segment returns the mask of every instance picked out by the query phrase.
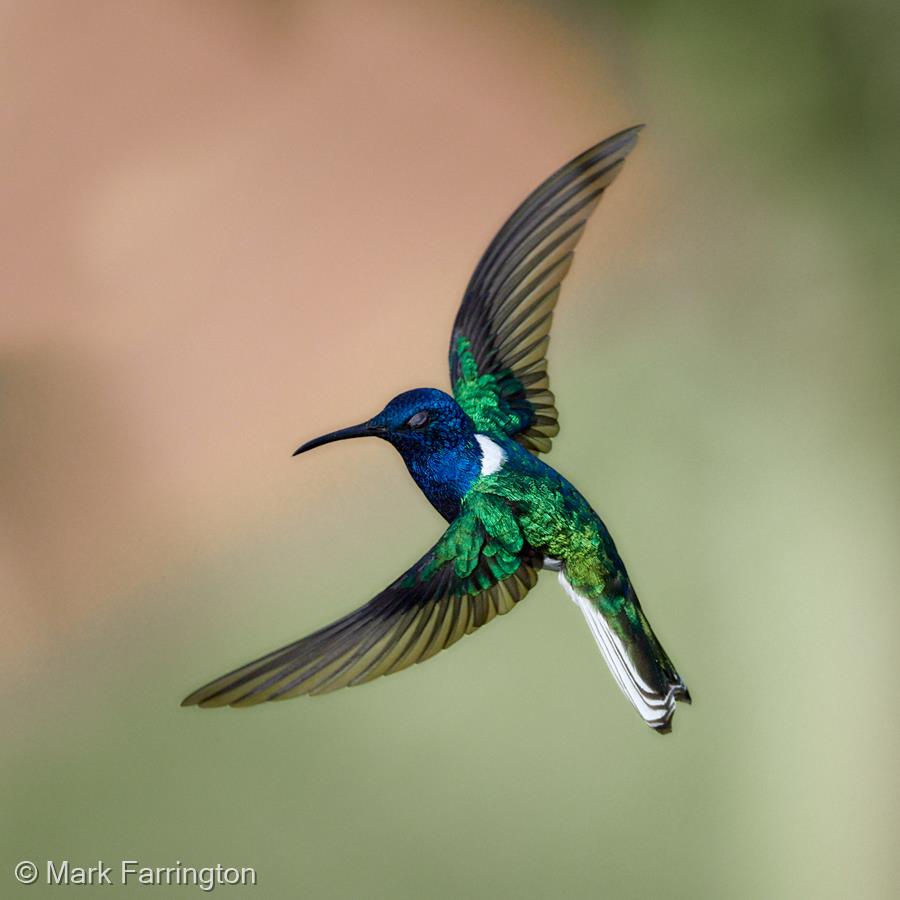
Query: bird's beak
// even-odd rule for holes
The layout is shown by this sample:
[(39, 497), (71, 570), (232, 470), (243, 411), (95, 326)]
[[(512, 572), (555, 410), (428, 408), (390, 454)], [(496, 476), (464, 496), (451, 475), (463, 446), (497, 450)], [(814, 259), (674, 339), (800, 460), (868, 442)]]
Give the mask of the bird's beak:
[(386, 432), (385, 426), (370, 421), (339, 430), (313, 439), (300, 446), (292, 455), (295, 456), (325, 444), (346, 439), (369, 436), (383, 436)]

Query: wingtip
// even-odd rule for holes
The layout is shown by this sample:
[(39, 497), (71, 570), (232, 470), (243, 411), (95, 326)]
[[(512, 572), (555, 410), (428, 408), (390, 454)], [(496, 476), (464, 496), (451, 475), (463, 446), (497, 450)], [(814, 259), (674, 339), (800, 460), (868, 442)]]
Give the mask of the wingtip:
[(620, 155), (619, 165), (636, 144), (641, 131), (646, 127), (644, 123), (640, 123), (622, 130), (607, 138), (585, 152), (581, 158), (588, 157), (596, 160), (605, 159), (616, 155)]
[(639, 123), (625, 129), (613, 138), (625, 138), (632, 139), (636, 141), (639, 134), (643, 131), (646, 126), (646, 123)]
[(185, 708), (189, 707), (206, 708), (225, 704), (215, 703), (217, 695), (209, 692), (208, 688), (202, 688), (186, 696), (180, 703), (180, 707)]
[(184, 708), (189, 707), (196, 707), (200, 709), (219, 708), (228, 706), (235, 707), (242, 705), (234, 700), (229, 698), (221, 693), (206, 693), (202, 690), (190, 695), (180, 702), (180, 706)]

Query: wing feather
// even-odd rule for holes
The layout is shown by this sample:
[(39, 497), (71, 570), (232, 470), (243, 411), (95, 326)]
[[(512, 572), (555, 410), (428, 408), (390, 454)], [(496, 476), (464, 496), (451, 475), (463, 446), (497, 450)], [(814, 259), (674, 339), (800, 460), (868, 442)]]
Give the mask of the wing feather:
[(536, 582), (543, 559), (515, 535), (509, 537), (503, 564), (484, 552), (489, 540), (484, 525), (476, 512), (464, 510), (437, 544), (407, 572), (367, 604), (313, 634), (262, 657), (207, 684), (186, 698), (182, 705), (242, 707), (306, 694), (315, 695), (362, 683), (424, 661), (501, 614), (508, 612)]
[(558, 414), (549, 384), (546, 356), (553, 314), (562, 281), (568, 272), (586, 224), (609, 184), (615, 179), (642, 126), (625, 130), (584, 152), (543, 182), (515, 211), (491, 242), (470, 280), (454, 325), (450, 350), (451, 377), (456, 398), (482, 431), (512, 437), (529, 450), (546, 453), (558, 431)]

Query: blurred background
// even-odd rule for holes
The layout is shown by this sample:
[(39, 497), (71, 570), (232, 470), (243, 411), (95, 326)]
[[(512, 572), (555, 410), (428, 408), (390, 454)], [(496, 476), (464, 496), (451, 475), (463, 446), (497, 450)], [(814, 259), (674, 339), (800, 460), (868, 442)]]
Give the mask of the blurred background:
[[(230, 896), (334, 898), (881, 898), (896, 892), (900, 733), (891, 698), (897, 690), (900, 372), (897, 5), (878, 0), (738, 3), (302, 2), (248, 0), (136, 2), (0, 4), (0, 272), (0, 711), (6, 728), (0, 751), (1, 894), (40, 897), (50, 888), (16, 886), (10, 870), (18, 859), (255, 866), (258, 888), (219, 888)], [(448, 332), (469, 273), (497, 227), (531, 188), (578, 151), (637, 120), (649, 126), (583, 239), (556, 317), (549, 359), (563, 427), (549, 460), (582, 489), (611, 527), (651, 619), (695, 695), (666, 739), (649, 732), (619, 693), (578, 613), (548, 576), (511, 615), (426, 665), (348, 692), (240, 711), (179, 709), (179, 700), (202, 682), (354, 609), (416, 560), (443, 528), (388, 445), (360, 440), (291, 461), (300, 441), (369, 416), (401, 389), (445, 385)], [(155, 887), (155, 898), (197, 889)]]

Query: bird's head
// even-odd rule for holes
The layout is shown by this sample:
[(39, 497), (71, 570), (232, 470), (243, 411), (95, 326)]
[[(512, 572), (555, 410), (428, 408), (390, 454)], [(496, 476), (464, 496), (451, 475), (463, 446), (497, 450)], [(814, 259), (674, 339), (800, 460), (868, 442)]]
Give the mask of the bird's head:
[(433, 505), (448, 519), (456, 515), (461, 497), (466, 493), (480, 472), (482, 452), (476, 438), (472, 421), (452, 397), (440, 390), (429, 388), (421, 388), (402, 393), (391, 400), (384, 409), (366, 422), (327, 434), (305, 443), (293, 453), (297, 455), (327, 443), (357, 437), (372, 436), (387, 440), (399, 451), (411, 474)]
[(471, 420), (452, 397), (440, 390), (429, 388), (421, 388), (405, 392), (392, 399), (384, 409), (366, 422), (323, 435), (304, 444), (293, 453), (297, 455), (327, 443), (356, 437), (373, 436), (381, 438), (393, 444), (403, 456), (425, 456), (450, 446), (456, 446), (470, 439), (474, 444), (474, 429)]

